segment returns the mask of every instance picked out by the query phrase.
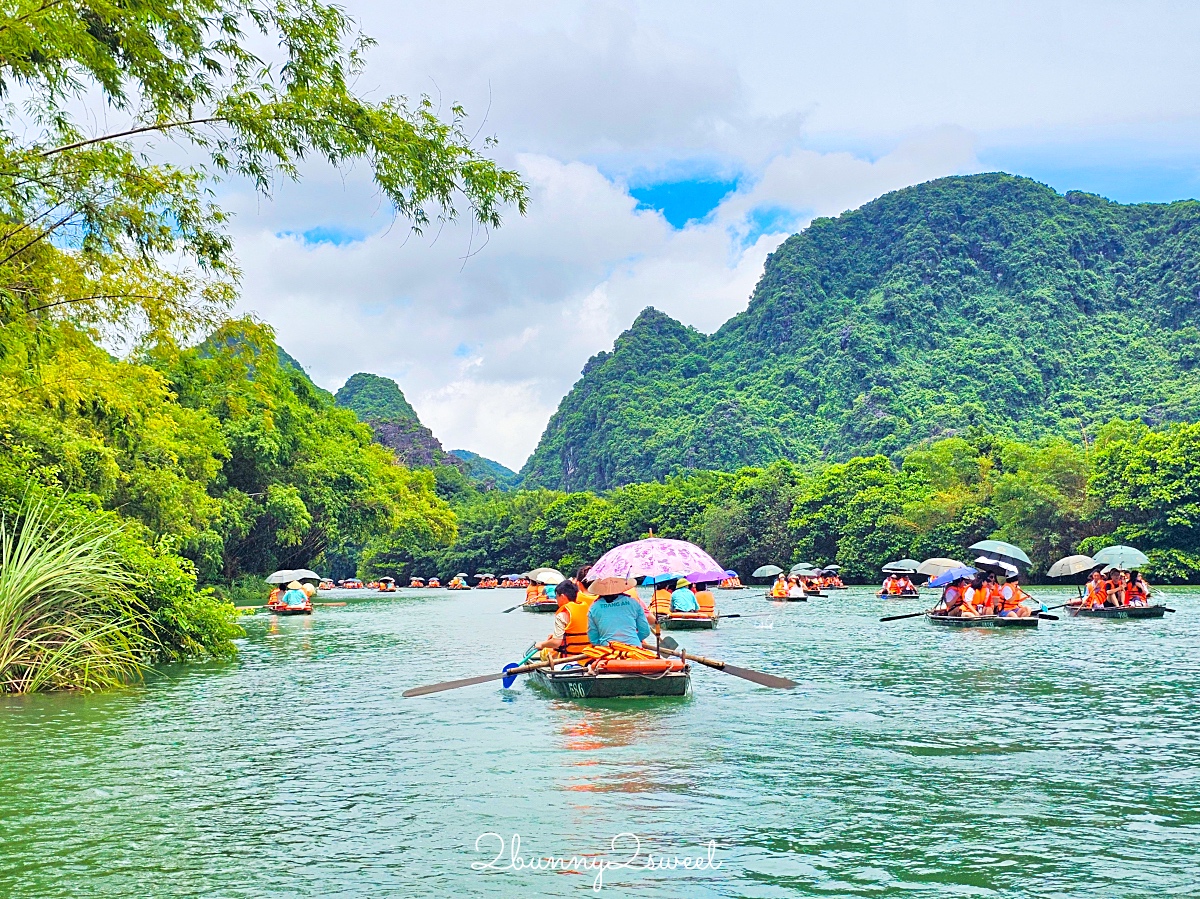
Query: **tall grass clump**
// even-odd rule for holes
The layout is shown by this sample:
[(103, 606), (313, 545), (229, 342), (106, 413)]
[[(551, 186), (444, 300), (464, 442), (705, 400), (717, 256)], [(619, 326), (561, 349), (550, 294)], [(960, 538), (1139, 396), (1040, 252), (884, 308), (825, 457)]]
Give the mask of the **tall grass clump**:
[(103, 518), (56, 522), (43, 502), (26, 501), (15, 517), (0, 518), (0, 693), (28, 693), (51, 690), (95, 691), (116, 688), (139, 678), (156, 650), (146, 625), (146, 616), (130, 588), (132, 579), (114, 545), (121, 534), (119, 523)]

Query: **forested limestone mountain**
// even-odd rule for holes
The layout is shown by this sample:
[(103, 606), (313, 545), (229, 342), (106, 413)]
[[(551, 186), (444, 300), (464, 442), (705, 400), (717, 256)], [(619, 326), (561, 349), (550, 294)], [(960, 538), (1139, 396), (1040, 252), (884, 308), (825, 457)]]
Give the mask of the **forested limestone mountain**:
[(477, 482), (503, 490), (513, 489), (519, 484), (520, 476), (515, 472), (498, 462), (467, 450), (456, 449), (450, 451), (450, 454), (464, 463), (466, 473)]
[(522, 473), (525, 486), (604, 489), (693, 469), (728, 469), (778, 460), (840, 459), (879, 452), (894, 456), (929, 439), (965, 433), (975, 427), (1028, 440), (1056, 434), (1081, 443), (1094, 427), (1115, 417), (1140, 418), (1149, 424), (1200, 418), (1200, 329), (1200, 202), (1124, 205), (1075, 191), (1064, 195), (1031, 180), (1000, 173), (942, 179), (889, 194), (835, 219), (818, 219), (771, 255), (747, 309), (709, 337), (648, 308), (616, 342), (613, 351), (594, 356), (552, 419)]
[(399, 460), (410, 467), (429, 467), (441, 465), (455, 465), (462, 467), (458, 460), (446, 452), (431, 430), (423, 425), (394, 380), (368, 373), (356, 373), (336, 392), (335, 401), (338, 406), (349, 409), (370, 426), (377, 441), (393, 450)]

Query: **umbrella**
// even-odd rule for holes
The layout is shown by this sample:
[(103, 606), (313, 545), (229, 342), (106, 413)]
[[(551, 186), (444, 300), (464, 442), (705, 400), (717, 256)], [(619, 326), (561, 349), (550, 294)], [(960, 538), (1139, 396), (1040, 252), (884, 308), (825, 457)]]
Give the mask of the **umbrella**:
[(833, 565), (825, 566), (825, 570), (831, 572), (836, 572), (840, 571), (841, 565)]
[(319, 575), (307, 569), (297, 569), (293, 570), (280, 570), (273, 573), (266, 578), (266, 583), (281, 585), (289, 583), (293, 581), (314, 580), (321, 580)]
[(1120, 545), (1105, 548), (1095, 553), (1093, 557), (1096, 563), (1110, 565), (1115, 568), (1128, 571), (1139, 570), (1149, 564), (1149, 559), (1144, 553), (1132, 547)]
[(683, 571), (724, 571), (711, 556), (695, 545), (684, 541), (656, 537), (652, 537), (624, 544), (608, 551), (595, 563), (590, 572), (590, 576), (597, 580), (608, 577), (641, 577)]
[(793, 574), (810, 576), (814, 576), (818, 573), (811, 565), (802, 562), (792, 566), (789, 573)]
[(967, 567), (961, 562), (953, 559), (940, 557), (935, 557), (924, 561), (917, 567), (917, 573), (935, 577), (945, 572), (953, 569)]
[(1019, 573), (1019, 569), (1017, 565), (1003, 559), (995, 559), (981, 556), (974, 561), (979, 568), (999, 574), (1003, 574), (1007, 576), (1015, 575)]
[(665, 583), (673, 583), (678, 581), (682, 575), (671, 573), (664, 573), (664, 574), (648, 576), (643, 579), (643, 585), (649, 585), (654, 586)]
[(728, 569), (724, 571), (724, 575), (728, 578), (734, 578), (738, 577), (738, 573), (732, 569)]
[(917, 573), (921, 564), (915, 560), (906, 558), (889, 563), (881, 568), (884, 573)]
[(984, 540), (970, 546), (970, 550), (988, 554), (990, 556), (998, 556), (1022, 563), (1027, 566), (1033, 564), (1025, 552), (1013, 544), (997, 540)]
[(1047, 573), (1049, 577), (1063, 577), (1088, 571), (1097, 566), (1097, 561), (1088, 555), (1072, 555), (1056, 561), (1050, 568)]
[(752, 573), (752, 577), (761, 578), (773, 577), (783, 572), (783, 569), (775, 565), (770, 564), (759, 567)]
[(555, 585), (565, 580), (565, 576), (559, 571), (555, 569), (547, 567), (540, 567), (529, 572), (524, 576), (535, 582), (547, 585)]
[(709, 570), (690, 574), (686, 576), (687, 580), (691, 583), (695, 584), (706, 583), (718, 583), (726, 577), (724, 570)]
[(927, 582), (926, 586), (933, 587), (943, 587), (961, 578), (973, 578), (977, 572), (976, 569), (969, 566), (959, 566), (959, 567), (947, 570), (941, 573)]

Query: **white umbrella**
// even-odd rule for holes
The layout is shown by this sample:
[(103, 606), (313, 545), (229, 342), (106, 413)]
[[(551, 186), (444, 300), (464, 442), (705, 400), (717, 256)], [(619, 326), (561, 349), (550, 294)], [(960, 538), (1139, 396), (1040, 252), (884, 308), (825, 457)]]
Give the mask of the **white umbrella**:
[(963, 563), (954, 559), (941, 557), (934, 557), (921, 562), (917, 569), (917, 573), (933, 577), (938, 576), (948, 571), (958, 568), (966, 567)]

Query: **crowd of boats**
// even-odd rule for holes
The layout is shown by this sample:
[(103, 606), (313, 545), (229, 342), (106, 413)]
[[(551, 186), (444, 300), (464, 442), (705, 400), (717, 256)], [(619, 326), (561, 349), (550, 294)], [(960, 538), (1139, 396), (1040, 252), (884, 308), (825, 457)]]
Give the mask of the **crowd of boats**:
[[(796, 685), (788, 679), (687, 653), (664, 631), (715, 630), (722, 619), (714, 590), (747, 590), (736, 571), (725, 569), (698, 547), (685, 542), (653, 537), (617, 547), (569, 576), (551, 566), (505, 575), (459, 573), (447, 581), (446, 589), (524, 589), (524, 599), (506, 610), (553, 615), (553, 631), (530, 647), (521, 661), (511, 663), (498, 673), (411, 689), (405, 695), (420, 695), (491, 680), (510, 682), (523, 672), (553, 694), (571, 698), (679, 695), (687, 691), (694, 662), (768, 686), (784, 688)], [(1073, 555), (1057, 561), (1049, 570), (1050, 577), (1077, 577), (1080, 581), (1075, 599), (1049, 608), (1027, 592), (1023, 584), (1032, 562), (1018, 546), (988, 539), (969, 547), (979, 554), (968, 564), (953, 558), (899, 559), (882, 567), (883, 581), (876, 595), (885, 601), (918, 598), (922, 591), (940, 591), (930, 608), (881, 618), (885, 622), (925, 616), (933, 624), (953, 627), (1036, 628), (1039, 621), (1060, 619), (1051, 611), (1064, 607), (1072, 617), (1157, 619), (1172, 610), (1154, 599), (1154, 591), (1142, 573), (1149, 560), (1134, 547), (1112, 546), (1091, 555)], [(763, 565), (751, 577), (770, 582), (762, 596), (775, 603), (805, 602), (845, 588), (838, 565), (795, 564), (787, 571), (776, 565)], [(279, 614), (311, 614), (317, 588), (397, 590), (395, 578), (383, 577), (373, 581), (322, 579), (309, 570), (277, 571), (267, 580), (275, 586), (266, 609)], [(413, 589), (441, 586), (439, 579), (413, 577), (408, 586)], [(725, 618), (750, 617), (739, 612)]]

